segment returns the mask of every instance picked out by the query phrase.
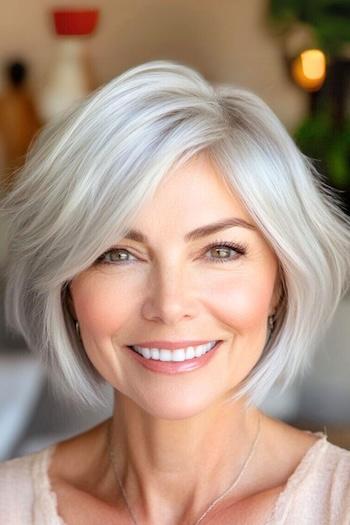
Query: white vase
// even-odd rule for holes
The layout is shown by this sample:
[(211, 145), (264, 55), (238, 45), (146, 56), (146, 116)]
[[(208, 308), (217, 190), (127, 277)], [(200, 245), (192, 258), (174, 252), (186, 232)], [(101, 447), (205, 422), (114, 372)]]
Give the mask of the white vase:
[(83, 39), (73, 35), (73, 37), (59, 37), (57, 41), (55, 57), (49, 69), (45, 84), (38, 100), (38, 108), (41, 118), (46, 122), (69, 109), (75, 103), (83, 99), (90, 92), (90, 81), (87, 71), (85, 51)]

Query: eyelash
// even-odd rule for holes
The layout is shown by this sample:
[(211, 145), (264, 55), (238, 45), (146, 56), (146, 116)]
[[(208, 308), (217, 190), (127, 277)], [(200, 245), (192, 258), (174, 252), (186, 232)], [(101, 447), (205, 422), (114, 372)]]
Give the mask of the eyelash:
[[(207, 246), (205, 249), (204, 254), (214, 248), (229, 248), (235, 251), (236, 255), (232, 257), (224, 258), (214, 258), (210, 261), (221, 263), (232, 262), (230, 261), (236, 260), (247, 253), (247, 248), (245, 244), (234, 242), (236, 243), (225, 241), (215, 241)], [(96, 264), (118, 265), (125, 264), (129, 264), (133, 261), (114, 261), (112, 262), (104, 260), (105, 256), (112, 252), (117, 251), (121, 251), (125, 252), (130, 253), (126, 248), (119, 248), (115, 247), (110, 249), (105, 252), (96, 260)]]

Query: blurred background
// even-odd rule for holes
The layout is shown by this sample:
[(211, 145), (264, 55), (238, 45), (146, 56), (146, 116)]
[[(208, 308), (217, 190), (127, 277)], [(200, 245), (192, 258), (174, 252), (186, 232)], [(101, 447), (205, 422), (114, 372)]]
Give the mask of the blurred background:
[[(274, 111), (295, 139), (303, 152), (313, 158), (328, 184), (337, 192), (343, 208), (350, 214), (350, 6), (348, 0), (251, 0), (247, 1), (217, 0), (120, 0), (72, 1), (13, 0), (2, 2), (0, 24), (0, 192), (6, 194), (16, 177), (16, 170), (24, 161), (28, 146), (43, 125), (93, 90), (132, 66), (154, 59), (172, 59), (196, 68), (211, 82), (240, 85), (256, 92)], [(112, 394), (107, 390), (111, 404), (103, 411), (96, 411), (72, 404), (68, 399), (53, 394), (50, 379), (40, 363), (34, 358), (20, 337), (9, 333), (4, 322), (4, 271), (7, 249), (7, 225), (1, 218), (0, 230), (0, 460), (23, 455), (82, 431), (109, 417), (112, 405)], [(350, 295), (341, 301), (329, 331), (321, 342), (311, 369), (282, 394), (275, 388), (261, 406), (265, 411), (302, 429), (327, 432), (329, 441), (350, 450)]]

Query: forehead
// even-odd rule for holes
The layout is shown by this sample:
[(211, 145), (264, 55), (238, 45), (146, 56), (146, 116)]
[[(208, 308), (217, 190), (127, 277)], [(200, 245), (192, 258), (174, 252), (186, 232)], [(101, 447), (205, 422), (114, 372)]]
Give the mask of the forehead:
[(229, 187), (224, 177), (204, 153), (193, 158), (182, 166), (168, 173), (166, 177), (160, 184), (151, 200), (145, 203), (139, 215), (139, 219), (142, 223), (152, 216), (164, 219), (171, 216), (181, 222), (188, 219), (199, 224), (205, 224), (210, 220), (224, 219), (233, 216), (241, 218), (248, 222), (252, 222), (251, 216), (233, 189)]

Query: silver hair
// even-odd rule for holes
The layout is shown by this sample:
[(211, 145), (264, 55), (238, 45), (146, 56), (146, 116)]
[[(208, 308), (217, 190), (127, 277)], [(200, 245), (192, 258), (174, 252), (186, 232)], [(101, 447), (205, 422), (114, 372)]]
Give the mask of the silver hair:
[(258, 96), (240, 87), (211, 84), (189, 66), (172, 61), (158, 60), (133, 67), (93, 93), (69, 112), (43, 129), (30, 151), (23, 169), (18, 173), (14, 187), (0, 205), (7, 218), (9, 246), (7, 265), (6, 312), (8, 325), (21, 334), (30, 348), (37, 353), (53, 375), (60, 391), (91, 406), (103, 406), (106, 401), (102, 390), (106, 383), (90, 362), (75, 329), (75, 324), (67, 304), (67, 285), (76, 275), (92, 265), (101, 254), (126, 233), (139, 210), (168, 173), (202, 152), (207, 153), (231, 189), (239, 196), (278, 258), (282, 291), (274, 328), (257, 363), (233, 394), (233, 400), (246, 395), (250, 403), (259, 404), (278, 380), (283, 391), (303, 371), (309, 367), (318, 342), (330, 323), (340, 300), (349, 288), (350, 274), (350, 220), (342, 208), (340, 198), (316, 170), (311, 160), (302, 154), (276, 116)]

